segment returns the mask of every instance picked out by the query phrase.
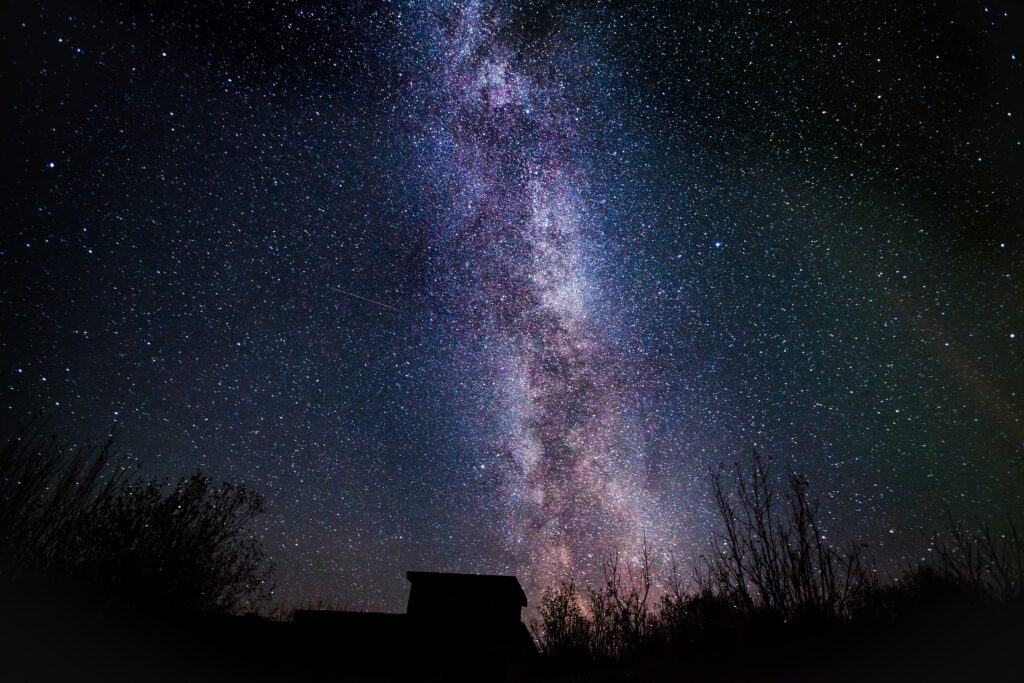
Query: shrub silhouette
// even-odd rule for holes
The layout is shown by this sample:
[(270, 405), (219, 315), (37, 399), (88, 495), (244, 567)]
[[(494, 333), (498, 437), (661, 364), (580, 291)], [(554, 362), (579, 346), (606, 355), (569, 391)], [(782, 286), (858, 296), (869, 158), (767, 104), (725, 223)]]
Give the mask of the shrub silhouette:
[[(807, 480), (790, 469), (778, 479), (769, 460), (754, 451), (749, 462), (711, 470), (711, 488), (721, 524), (709, 540), (709, 548), (685, 569), (673, 559), (668, 576), (656, 586), (657, 600), (649, 600), (653, 586), (652, 548), (644, 541), (636, 563), (620, 565), (617, 554), (604, 564), (604, 585), (594, 590), (566, 580), (544, 592), (533, 631), (547, 662), (571, 677), (589, 668), (595, 676), (659, 674), (671, 680), (681, 669), (719, 681), (729, 671), (740, 680), (769, 671), (781, 680), (831, 678), (859, 680), (877, 670), (927, 671), (938, 677), (984, 675), (1000, 678), (1016, 651), (1005, 644), (1020, 636), (1024, 603), (1024, 542), (1012, 517), (1001, 531), (979, 521), (972, 529), (948, 516), (948, 530), (929, 538), (934, 553), (929, 563), (907, 565), (902, 575), (883, 583), (861, 544), (836, 545), (827, 540), (819, 523), (820, 502), (811, 496)], [(984, 659), (958, 657), (968, 642)]]
[(0, 452), (0, 579), (5, 585), (42, 576), (75, 586), (98, 602), (129, 608), (214, 612), (251, 609), (269, 597), (271, 568), (258, 542), (248, 532), (249, 523), (263, 510), (262, 498), (245, 487), (228, 483), (217, 487), (201, 472), (173, 483), (140, 479), (136, 470), (116, 454), (112, 437), (99, 446), (86, 445), (75, 448), (58, 439), (43, 435), (45, 421), (39, 421), (32, 427), (19, 430)]
[(88, 444), (75, 448), (65, 442), (42, 434), (47, 422), (38, 418), (31, 425), (20, 428), (0, 451), (0, 576), (7, 584), (31, 572), (46, 568), (69, 544), (80, 521), (98, 498), (117, 494), (125, 485), (130, 472), (115, 457), (112, 438), (97, 447)]
[(939, 558), (935, 565), (935, 573), (948, 582), (974, 588), (980, 598), (996, 599), (1005, 602), (1024, 601), (1024, 539), (1021, 535), (1018, 522), (1011, 516), (1007, 515), (1006, 528), (1001, 532), (995, 531), (990, 524), (976, 518), (974, 528), (968, 528), (964, 522), (955, 520), (947, 508), (947, 531), (932, 536), (931, 543)]
[(533, 632), (542, 652), (552, 658), (565, 662), (579, 661), (590, 657), (594, 649), (591, 639), (591, 620), (584, 615), (582, 605), (584, 598), (577, 590), (574, 581), (566, 580), (556, 586), (546, 588), (542, 594), (538, 619), (533, 625)]
[(650, 637), (656, 623), (648, 604), (653, 584), (652, 548), (644, 539), (636, 563), (624, 563), (617, 553), (603, 562), (603, 585), (598, 589), (591, 588), (579, 593), (574, 582), (566, 581), (545, 590), (542, 596), (538, 619), (534, 624), (534, 632), (544, 653), (565, 663), (589, 659), (615, 660), (634, 655)]
[(218, 488), (199, 472), (170, 486), (152, 481), (130, 485), (98, 497), (76, 526), (72, 541), (58, 558), (64, 570), (110, 598), (137, 608), (136, 600), (184, 611), (222, 612), (245, 607), (250, 609), (264, 600), (269, 589), (263, 570), (265, 557), (257, 541), (245, 535), (247, 523), (263, 510), (262, 500), (244, 487), (225, 483)]

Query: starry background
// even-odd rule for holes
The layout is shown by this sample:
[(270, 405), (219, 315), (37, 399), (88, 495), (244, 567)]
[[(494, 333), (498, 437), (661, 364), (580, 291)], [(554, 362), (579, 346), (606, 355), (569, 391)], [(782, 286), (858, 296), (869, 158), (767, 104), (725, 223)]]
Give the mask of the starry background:
[(402, 610), (407, 569), (517, 573), (534, 599), (545, 582), (566, 571), (588, 573), (598, 555), (651, 538), (661, 554), (699, 552), (712, 525), (706, 468), (758, 448), (806, 473), (823, 502), (834, 539), (864, 539), (883, 562), (927, 551), (920, 533), (941, 523), (942, 506), (987, 518), (1024, 509), (1024, 372), (1020, 348), (1024, 328), (1024, 20), (1012, 3), (936, 2), (495, 3), (413, 1), (329, 3), (11, 2), (1, 24), (4, 188), (0, 275), (0, 386), (4, 434), (41, 408), (54, 414), (52, 428), (74, 439), (101, 438), (116, 422), (122, 444), (155, 476), (179, 476), (200, 468), (216, 478), (244, 481), (268, 498), (258, 531), (277, 566), (278, 598)]

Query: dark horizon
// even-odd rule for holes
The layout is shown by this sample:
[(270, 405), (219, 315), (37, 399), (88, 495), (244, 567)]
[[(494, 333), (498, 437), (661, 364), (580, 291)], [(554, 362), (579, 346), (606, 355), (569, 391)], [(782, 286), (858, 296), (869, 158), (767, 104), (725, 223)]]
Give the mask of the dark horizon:
[(4, 7), (0, 38), (3, 53), (5, 194), (0, 262), (0, 437), (41, 410), (53, 414), (48, 430), (73, 441), (100, 440), (117, 424), (119, 446), (144, 463), (146, 476), (179, 478), (200, 469), (214, 480), (242, 481), (267, 500), (255, 528), (276, 568), (278, 602), (292, 606), (317, 599), (387, 612), (402, 609), (407, 569), (518, 575), (532, 603), (563, 574), (598, 577), (601, 557), (651, 541), (661, 560), (704, 550), (717, 521), (708, 468), (746, 458), (753, 448), (809, 476), (830, 539), (867, 542), (884, 569), (928, 553), (924, 534), (944, 527), (943, 509), (993, 522), (1024, 511), (1024, 337), (1024, 15), (1011, 3), (718, 3), (682, 8), (677, 3), (365, 1), (332, 5), (290, 1), (255, 7), (85, 1)]

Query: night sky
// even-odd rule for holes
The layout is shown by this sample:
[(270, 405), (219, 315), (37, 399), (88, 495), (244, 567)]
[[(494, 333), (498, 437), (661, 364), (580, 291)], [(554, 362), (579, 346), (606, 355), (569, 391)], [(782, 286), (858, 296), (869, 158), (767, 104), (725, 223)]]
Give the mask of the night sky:
[(268, 499), (257, 529), (277, 567), (278, 599), (402, 610), (408, 569), (518, 574), (534, 600), (545, 583), (571, 573), (591, 578), (601, 557), (649, 538), (660, 557), (703, 551), (714, 521), (707, 468), (759, 449), (809, 475), (835, 542), (861, 538), (883, 562), (928, 554), (921, 532), (941, 525), (944, 501), (960, 516), (1024, 512), (1024, 10), (1009, 2), (493, 2), (408, 0), (391, 2), (7, 3), (1, 25), (4, 195), (0, 269), (0, 387), (4, 436), (39, 409), (54, 413), (49, 428), (74, 440), (101, 439), (116, 423), (120, 442), (154, 476), (182, 476), (200, 468), (215, 478), (244, 481)]

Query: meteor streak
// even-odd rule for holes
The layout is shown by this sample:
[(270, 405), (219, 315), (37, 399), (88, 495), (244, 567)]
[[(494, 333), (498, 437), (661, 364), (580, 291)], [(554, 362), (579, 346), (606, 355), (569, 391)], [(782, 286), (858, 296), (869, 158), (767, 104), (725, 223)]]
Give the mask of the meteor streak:
[(366, 297), (331, 286), (327, 286), (326, 288), (332, 291), (366, 302), (385, 308), (395, 311), (399, 311), (399, 309), (391, 305)]

